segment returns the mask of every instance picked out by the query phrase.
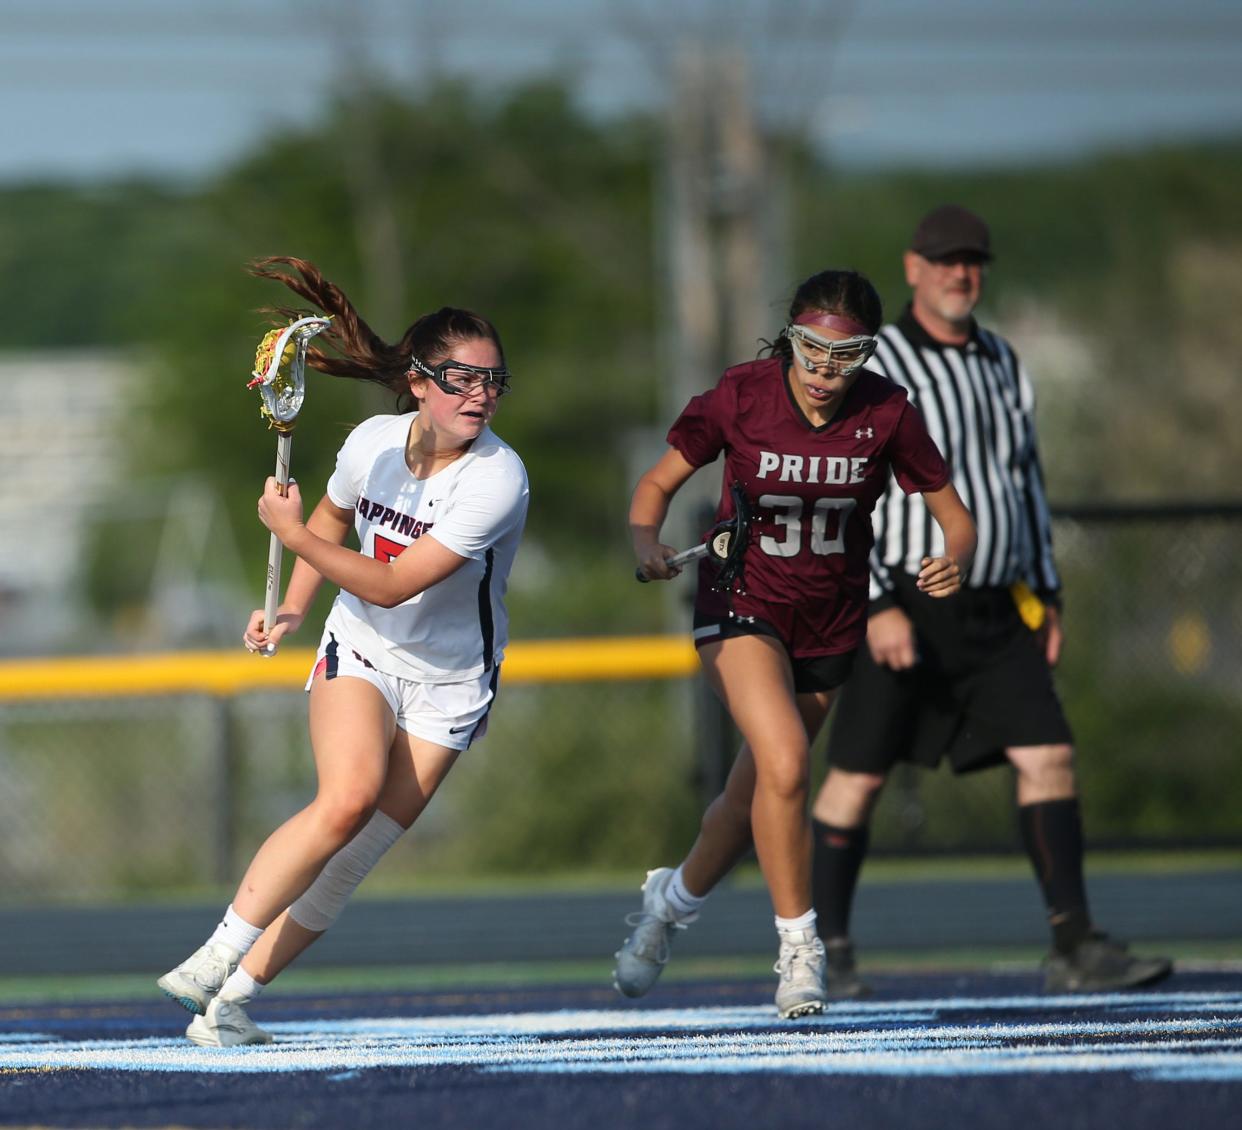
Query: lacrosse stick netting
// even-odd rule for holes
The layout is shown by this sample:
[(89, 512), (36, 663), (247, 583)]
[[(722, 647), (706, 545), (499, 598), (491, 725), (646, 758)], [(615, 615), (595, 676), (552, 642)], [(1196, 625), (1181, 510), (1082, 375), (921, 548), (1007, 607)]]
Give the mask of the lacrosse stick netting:
[[(264, 336), (256, 352), (255, 367), (248, 388), (258, 388), (261, 396), (260, 413), (278, 433), (275, 474), (281, 493), (286, 494), (289, 481), (292, 431), (305, 398), (305, 365), (309, 340), (330, 326), (330, 317), (311, 316), (298, 319), (282, 329), (272, 329)], [(275, 625), (280, 592), (281, 564), (283, 545), (273, 532), (270, 539), (264, 610), (264, 630), (270, 634)], [(261, 652), (268, 657), (276, 652), (269, 643)]]

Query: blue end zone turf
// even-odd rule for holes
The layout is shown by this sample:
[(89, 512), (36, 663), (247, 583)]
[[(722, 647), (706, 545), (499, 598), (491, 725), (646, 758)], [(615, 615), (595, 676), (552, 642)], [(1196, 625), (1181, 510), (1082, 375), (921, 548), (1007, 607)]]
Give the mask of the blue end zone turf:
[(877, 998), (833, 1005), (822, 1017), (780, 1022), (766, 982), (664, 985), (636, 1004), (591, 987), (260, 999), (250, 1010), (277, 1041), (268, 1047), (203, 1050), (184, 1040), (184, 1015), (159, 1004), (0, 1008), (0, 1114), (5, 1124), (121, 1126), (157, 1125), (266, 1127), (368, 1125), (388, 1120), (423, 1126), (590, 1127), (765, 1128), (856, 1126), (940, 1127), (1125, 1125), (1129, 1130), (1173, 1124), (1228, 1125), (1242, 1109), (1242, 976), (1182, 973), (1154, 990), (1093, 996), (1041, 997), (1033, 977), (962, 975), (876, 977)]

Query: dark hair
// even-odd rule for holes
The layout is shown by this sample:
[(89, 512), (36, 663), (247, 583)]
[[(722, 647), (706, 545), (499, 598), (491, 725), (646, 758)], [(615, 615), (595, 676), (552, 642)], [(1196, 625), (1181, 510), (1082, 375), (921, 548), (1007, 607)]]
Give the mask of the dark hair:
[[(310, 262), (296, 257), (274, 256), (256, 260), (248, 268), (253, 275), (278, 281), (334, 319), (330, 327), (314, 340), (327, 342), (331, 352), (312, 344), (307, 351), (307, 364), (329, 375), (377, 383), (397, 394), (399, 410), (409, 401), (408, 374), (412, 354), (432, 366), (449, 357), (455, 345), (474, 340), (490, 340), (500, 352), (503, 366), (505, 353), (497, 330), (488, 320), (471, 311), (447, 306), (417, 319), (394, 345), (384, 342), (360, 316), (348, 297)], [(267, 311), (282, 318), (303, 316), (305, 312), (278, 306)]]
[[(883, 321), (882, 301), (872, 283), (863, 274), (848, 270), (825, 270), (809, 277), (799, 285), (790, 304), (788, 318), (791, 323), (802, 314), (812, 311), (848, 317), (860, 323), (873, 335), (878, 331)], [(775, 342), (765, 342), (765, 348), (760, 355), (778, 355), (788, 362), (793, 358), (789, 340), (780, 335)]]

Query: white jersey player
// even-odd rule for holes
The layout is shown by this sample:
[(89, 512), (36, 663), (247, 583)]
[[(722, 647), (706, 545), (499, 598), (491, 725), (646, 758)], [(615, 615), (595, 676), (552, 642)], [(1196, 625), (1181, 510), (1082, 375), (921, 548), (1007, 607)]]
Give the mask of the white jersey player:
[(354, 512), (354, 525), (363, 555), (389, 562), (426, 534), (467, 560), (433, 589), (420, 592), (394, 608), (383, 608), (342, 589), (327, 620), (327, 630), (356, 647), (384, 672), (427, 682), (456, 682), (489, 671), (502, 660), (508, 626), (502, 596), (522, 531), (527, 495), (526, 475), (519, 457), (509, 446), (486, 427), (462, 457), (423, 481), (410, 476), (404, 452), (414, 416), (377, 416), (357, 427), (341, 449), (326, 494), (335, 505)]
[[(279, 257), (255, 264), (254, 273), (281, 281), (334, 319), (325, 337), (334, 352), (310, 348), (308, 364), (333, 375), (382, 383), (417, 409), (371, 418), (355, 429), (343, 444), (325, 494), (306, 521), (295, 482), (284, 497), (271, 477), (257, 506), (261, 520), (297, 558), (275, 625), (265, 624), (262, 609), (252, 614), (243, 639), (249, 651), (264, 651), (298, 628), (324, 579), (339, 587), (307, 686), (318, 789), (314, 800), (274, 832), (258, 851), (215, 933), (192, 956), (158, 980), (160, 989), (196, 1015), (186, 1034), (198, 1044), (229, 1046), (270, 1041), (242, 1007), (333, 922), (360, 881), (425, 807), (462, 750), (482, 734), (496, 691), (507, 635), (504, 593), (526, 516), (529, 483), (520, 458), (488, 427), (510, 378), (495, 327), (475, 313), (447, 307), (417, 320), (394, 346), (380, 341), (341, 292), (306, 261)], [(344, 546), (351, 529), (358, 535), (359, 550)]]

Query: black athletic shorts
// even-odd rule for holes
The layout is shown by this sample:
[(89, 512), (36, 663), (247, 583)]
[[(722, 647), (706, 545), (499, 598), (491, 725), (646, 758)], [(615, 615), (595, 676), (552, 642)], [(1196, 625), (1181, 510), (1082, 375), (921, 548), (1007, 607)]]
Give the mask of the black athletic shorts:
[(961, 773), (1001, 763), (1008, 747), (1072, 743), (1072, 733), (1053, 683), (1053, 676), (1036, 636), (1022, 622), (1007, 588), (964, 590), (952, 597), (937, 599), (918, 592), (913, 576), (895, 574), (897, 604), (914, 620), (918, 663), (902, 673), (875, 664), (866, 645), (860, 648), (853, 675), (838, 697), (826, 752), (830, 766), (844, 770), (884, 775), (900, 760), (932, 767), (947, 757), (955, 772)]
[(693, 623), (696, 648), (706, 643), (746, 635), (763, 635), (773, 638), (782, 644), (790, 658), (795, 693), (820, 692), (837, 688), (849, 680), (853, 669), (857, 650), (834, 654), (811, 656), (795, 656), (790, 653), (789, 643), (773, 624), (759, 617), (745, 616), (721, 616), (703, 612), (696, 608)]

